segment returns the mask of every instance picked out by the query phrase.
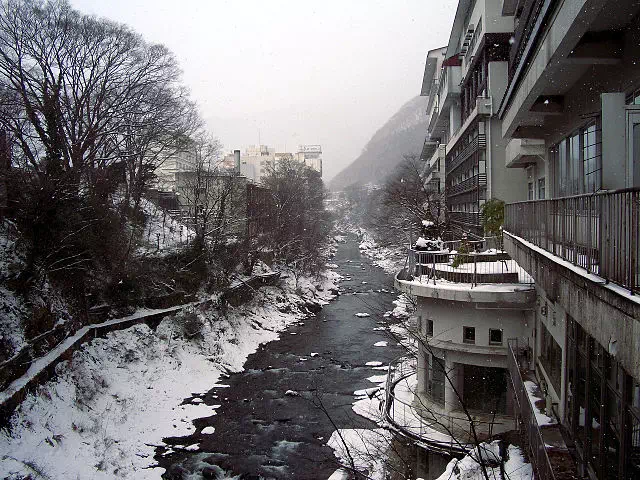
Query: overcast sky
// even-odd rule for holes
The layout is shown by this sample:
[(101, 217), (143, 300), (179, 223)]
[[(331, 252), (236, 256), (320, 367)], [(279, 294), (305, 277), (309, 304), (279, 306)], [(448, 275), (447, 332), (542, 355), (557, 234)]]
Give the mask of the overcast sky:
[(223, 143), (225, 152), (260, 142), (282, 151), (292, 151), (300, 144), (321, 144), (323, 148), (324, 179), (328, 180), (357, 157), (368, 140), (401, 105), (419, 93), (427, 50), (446, 44), (457, 4), (456, 0), (146, 0), (70, 0), (77, 9), (128, 24), (149, 41), (163, 43), (175, 53), (184, 72), (184, 81), (190, 88), (212, 132)]

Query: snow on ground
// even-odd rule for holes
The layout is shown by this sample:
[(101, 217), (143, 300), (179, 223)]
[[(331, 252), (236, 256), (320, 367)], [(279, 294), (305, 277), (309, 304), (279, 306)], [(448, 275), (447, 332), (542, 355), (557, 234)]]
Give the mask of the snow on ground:
[[(484, 480), (485, 476), (482, 470), (479, 460), (481, 456), (486, 466), (488, 478), (493, 479), (497, 479), (502, 478), (499, 465), (502, 459), (499, 447), (500, 441), (497, 440), (491, 443), (482, 443), (462, 459), (452, 459), (447, 466), (446, 471), (436, 480)], [(534, 478), (531, 463), (526, 463), (521, 448), (512, 444), (507, 447), (507, 457), (504, 466), (505, 473), (504, 478), (511, 480), (531, 480)]]
[(372, 259), (372, 263), (386, 272), (390, 274), (396, 274), (402, 267), (406, 258), (406, 248), (399, 246), (381, 246), (377, 244), (372, 234), (362, 227), (357, 228), (351, 225), (347, 225), (347, 230), (357, 235), (360, 240), (359, 248), (362, 254)]
[(146, 224), (137, 251), (140, 254), (166, 254), (184, 246), (195, 237), (195, 232), (182, 223), (177, 220), (164, 211), (157, 205), (147, 199), (141, 198), (141, 208), (146, 217)]
[[(381, 480), (385, 479), (384, 460), (380, 453), (388, 449), (393, 436), (388, 430), (379, 428), (374, 430), (364, 429), (342, 429), (334, 431), (327, 443), (333, 450), (340, 464), (353, 468), (361, 472), (366, 472), (367, 478), (374, 480)], [(348, 478), (346, 469), (339, 469), (329, 478), (336, 479)]]
[[(11, 419), (10, 429), (0, 431), (0, 478), (17, 479), (39, 471), (53, 478), (89, 478), (94, 479), (127, 478), (143, 479), (160, 477), (164, 470), (153, 466), (155, 446), (162, 445), (164, 437), (187, 435), (195, 432), (193, 419), (215, 415), (218, 405), (211, 406), (199, 401), (202, 395), (213, 387), (224, 388), (219, 382), (223, 371), (241, 371), (246, 358), (262, 343), (277, 340), (280, 331), (304, 318), (302, 307), (307, 298), (325, 302), (333, 298), (328, 288), (335, 288), (333, 281), (337, 274), (330, 273), (321, 280), (284, 278), (284, 291), (274, 287), (262, 287), (251, 302), (239, 308), (228, 307), (227, 312), (190, 310), (163, 320), (155, 331), (142, 324), (97, 338), (74, 353), (72, 359), (56, 366), (57, 379), (47, 382), (27, 397)], [(306, 299), (294, 294), (296, 283), (306, 294)], [(196, 450), (198, 445), (189, 445), (190, 449)]]

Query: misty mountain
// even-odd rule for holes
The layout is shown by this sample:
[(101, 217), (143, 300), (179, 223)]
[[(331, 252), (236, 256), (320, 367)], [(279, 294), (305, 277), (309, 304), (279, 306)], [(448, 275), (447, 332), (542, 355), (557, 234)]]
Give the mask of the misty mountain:
[(417, 96), (406, 103), (377, 131), (366, 145), (360, 155), (349, 165), (328, 182), (328, 187), (332, 190), (336, 191), (354, 183), (366, 184), (370, 182), (377, 183), (383, 180), (403, 159), (403, 155), (410, 154), (420, 155), (426, 133), (427, 123), (426, 109), (428, 97)]

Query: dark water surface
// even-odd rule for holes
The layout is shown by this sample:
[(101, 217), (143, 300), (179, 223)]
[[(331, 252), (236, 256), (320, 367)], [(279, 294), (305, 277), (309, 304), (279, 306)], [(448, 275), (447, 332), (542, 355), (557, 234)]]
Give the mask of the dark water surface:
[[(202, 398), (209, 405), (221, 404), (215, 416), (194, 421), (198, 432), (206, 426), (215, 426), (215, 435), (196, 434), (185, 438), (166, 439), (168, 444), (200, 444), (200, 452), (177, 452), (163, 458), (158, 450), (158, 462), (168, 470), (164, 478), (216, 478), (215, 473), (220, 468), (244, 478), (311, 479), (327, 479), (337, 467), (333, 451), (325, 445), (335, 428), (332, 421), (340, 428), (375, 428), (376, 424), (355, 414), (351, 409), (354, 391), (374, 386), (366, 377), (385, 373), (367, 366), (365, 362), (380, 361), (386, 364), (404, 352), (384, 331), (374, 331), (375, 327), (388, 322), (381, 314), (393, 308), (392, 301), (397, 297), (393, 292), (392, 278), (371, 264), (370, 260), (360, 255), (357, 242), (351, 237), (347, 243), (339, 245), (336, 257), (331, 261), (338, 265), (338, 273), (352, 280), (344, 280), (340, 285), (343, 294), (324, 308), (316, 317), (312, 317), (282, 333), (280, 340), (264, 345), (247, 359), (244, 371), (221, 381), (229, 388), (215, 388)], [(313, 405), (319, 398), (330, 415)], [(380, 340), (389, 340), (389, 347), (373, 347)], [(372, 314), (367, 318), (358, 318), (353, 315), (359, 311)], [(300, 396), (285, 395), (288, 389), (299, 392)], [(317, 352), (318, 356), (310, 357), (311, 352)], [(384, 289), (390, 293), (375, 292)]]

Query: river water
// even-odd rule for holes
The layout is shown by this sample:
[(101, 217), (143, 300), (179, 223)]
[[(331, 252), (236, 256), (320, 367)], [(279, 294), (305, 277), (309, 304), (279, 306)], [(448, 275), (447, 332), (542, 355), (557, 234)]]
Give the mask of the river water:
[[(340, 244), (333, 262), (338, 265), (337, 271), (346, 278), (340, 285), (342, 294), (319, 313), (282, 333), (280, 340), (264, 345), (247, 359), (244, 372), (231, 375), (222, 382), (229, 387), (214, 388), (202, 398), (209, 405), (220, 405), (215, 416), (194, 421), (198, 433), (206, 426), (215, 427), (215, 434), (166, 439), (168, 445), (200, 443), (200, 452), (176, 452), (164, 457), (160, 448), (157, 456), (160, 466), (167, 468), (166, 479), (215, 478), (220, 469), (242, 478), (327, 479), (337, 468), (336, 457), (326, 443), (336, 426), (340, 428), (376, 428), (376, 424), (353, 413), (354, 391), (375, 386), (366, 378), (386, 373), (366, 365), (367, 361), (379, 361), (385, 364), (404, 353), (403, 349), (392, 341), (387, 332), (373, 329), (392, 321), (381, 314), (393, 308), (392, 301), (396, 298), (391, 277), (372, 265), (369, 259), (361, 255), (355, 238), (349, 238), (348, 243)], [(369, 313), (371, 317), (359, 318), (353, 315), (359, 312)], [(376, 343), (385, 340), (389, 344), (385, 347), (374, 347)], [(288, 390), (298, 392), (300, 396), (285, 395)], [(319, 398), (326, 411), (316, 407)]]

